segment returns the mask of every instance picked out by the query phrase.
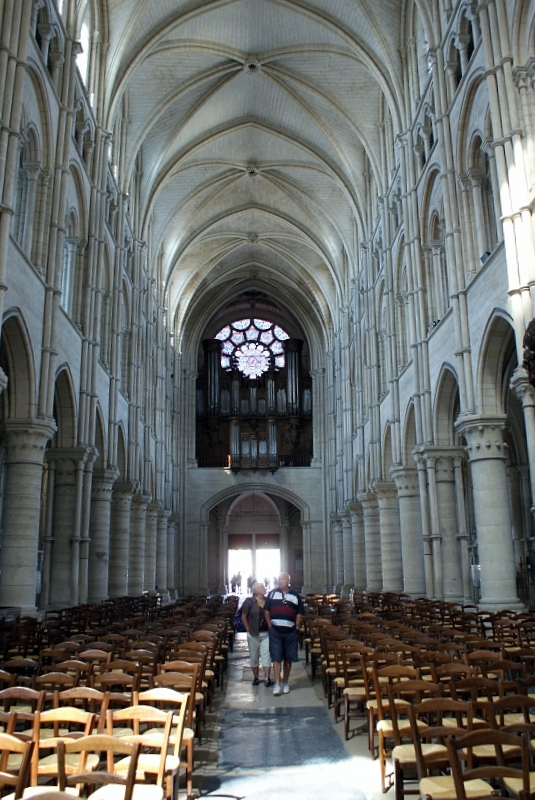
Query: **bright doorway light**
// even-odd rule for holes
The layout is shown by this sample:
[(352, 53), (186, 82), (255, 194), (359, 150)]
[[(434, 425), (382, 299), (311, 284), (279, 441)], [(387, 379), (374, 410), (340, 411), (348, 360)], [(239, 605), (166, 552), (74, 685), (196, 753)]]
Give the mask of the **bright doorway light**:
[(252, 550), (233, 550), (229, 549), (228, 554), (228, 591), (231, 592), (231, 578), (241, 572), (241, 593), (239, 589), (237, 593), (247, 594), (247, 579), (252, 572)]
[(266, 577), (268, 580), (268, 589), (274, 588), (274, 578), (278, 576), (280, 572), (280, 549), (259, 549), (256, 553), (256, 575), (259, 581), (265, 582)]

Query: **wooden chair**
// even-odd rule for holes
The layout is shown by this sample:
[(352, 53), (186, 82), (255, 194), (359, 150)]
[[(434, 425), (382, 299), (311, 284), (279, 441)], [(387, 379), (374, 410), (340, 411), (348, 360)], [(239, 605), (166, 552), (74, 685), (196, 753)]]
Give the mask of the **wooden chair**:
[[(170, 800), (177, 795), (179, 770), (182, 765), (186, 770), (187, 796), (190, 797), (192, 793), (192, 782), (193, 760), (189, 763), (188, 752), (186, 752), (186, 762), (181, 762), (181, 753), (184, 743), (183, 734), (188, 713), (191, 713), (190, 701), (190, 695), (177, 692), (171, 689), (160, 687), (135, 694), (134, 705), (151, 705), (164, 711), (173, 711), (173, 722), (170, 735), (169, 743), (173, 750), (167, 757), (165, 766), (166, 796)], [(142, 755), (140, 761), (140, 767), (150, 772), (148, 768), (151, 763), (153, 773), (158, 766), (155, 757)], [(157, 729), (159, 735), (163, 735), (163, 730)]]
[[(344, 735), (346, 742), (349, 738), (350, 734), (355, 732), (359, 728), (351, 729), (350, 720), (355, 718), (365, 720), (367, 716), (367, 703), (372, 699), (371, 682), (370, 676), (367, 670), (365, 660), (366, 653), (360, 652), (360, 649), (353, 649), (346, 647), (341, 650), (344, 684), (341, 694), (344, 705)], [(337, 708), (335, 703), (335, 717), (337, 712)], [(361, 646), (367, 650), (366, 645)]]
[(16, 656), (7, 660), (2, 663), (2, 671), (13, 675), (13, 685), (21, 685), (31, 686), (34, 676), (39, 673), (40, 665), (38, 660), (28, 657)]
[(15, 788), (11, 797), (17, 800), (23, 796), (23, 792), (30, 782), (30, 770), (34, 744), (32, 740), (23, 741), (18, 737), (8, 733), (0, 733), (0, 787), (10, 786)]
[[(95, 724), (95, 715), (78, 708), (69, 706), (47, 710), (35, 714), (32, 736), (35, 745), (32, 758), (31, 777), (31, 786), (37, 786), (39, 781), (57, 778), (58, 772), (57, 747), (59, 741), (64, 738), (77, 738), (90, 735), (93, 731)], [(94, 769), (97, 762), (93, 761), (89, 766)]]
[[(84, 787), (101, 787), (89, 794), (95, 800), (163, 800), (163, 790), (160, 786), (136, 784), (136, 775), (140, 750), (140, 743), (130, 743), (112, 736), (100, 734), (72, 741), (58, 742), (58, 761), (59, 785), (63, 790), (72, 785), (79, 791)], [(129, 765), (126, 774), (115, 771), (115, 757), (128, 757)], [(98, 764), (106, 765), (104, 769), (87, 770), (87, 762), (96, 758)], [(74, 768), (68, 766), (69, 759), (74, 760), (78, 766)], [(100, 759), (104, 753), (107, 757), (102, 763)]]
[[(471, 712), (469, 703), (449, 699), (451, 698), (435, 697), (401, 708), (399, 716), (396, 710), (393, 717), (395, 725), (395, 737), (397, 742), (392, 751), (394, 783), (396, 800), (401, 800), (406, 794), (411, 793), (404, 785), (414, 771), (418, 777), (425, 777), (431, 763), (441, 767), (447, 764), (445, 737), (455, 730), (461, 733), (464, 731), (464, 723), (468, 721)], [(399, 730), (399, 718), (403, 715), (405, 719), (402, 731)], [(407, 738), (407, 720), (410, 728), (410, 741), (401, 741)], [(443, 725), (446, 719), (450, 720), (457, 728)], [(390, 688), (393, 703), (394, 698), (394, 687)]]
[(55, 692), (54, 699), (54, 707), (57, 708), (65, 706), (78, 707), (85, 711), (95, 715), (95, 732), (100, 733), (104, 731), (106, 719), (106, 712), (108, 708), (110, 695), (88, 686), (80, 686), (71, 689)]
[(43, 710), (46, 698), (46, 692), (40, 691), (22, 686), (14, 686), (0, 691), (0, 707), (5, 711), (13, 711), (31, 713)]
[[(107, 734), (113, 737), (113, 731), (119, 725), (124, 725), (132, 728), (133, 732), (119, 737), (130, 743), (138, 742), (141, 748), (138, 765), (137, 775), (139, 780), (143, 780), (144, 773), (156, 776), (156, 785), (163, 788), (166, 775), (166, 766), (171, 763), (167, 760), (172, 725), (175, 716), (172, 711), (167, 712), (149, 705), (138, 705), (123, 709), (107, 710)], [(126, 758), (120, 760), (114, 767), (119, 771), (129, 768), (130, 760)], [(185, 705), (182, 714), (180, 734), (183, 727), (185, 711)]]
[[(193, 674), (189, 674), (176, 672), (165, 672), (155, 676), (154, 680), (156, 685), (155, 689), (171, 690), (183, 694), (188, 693), (188, 702), (186, 712), (185, 726), (183, 732), (183, 740), (186, 751), (186, 779), (188, 783), (188, 776), (193, 772), (194, 758), (195, 720), (196, 675), (197, 665), (194, 665), (194, 670)], [(188, 789), (188, 796), (191, 796), (191, 785)]]
[(62, 672), (74, 678), (75, 680), (75, 686), (90, 685), (91, 665), (87, 663), (74, 658), (55, 664), (55, 672)]
[(205, 699), (205, 693), (203, 690), (201, 665), (195, 662), (191, 662), (183, 660), (177, 660), (164, 664), (158, 665), (158, 674), (153, 678), (154, 686), (171, 686), (178, 691), (189, 691), (181, 680), (181, 676), (189, 676), (190, 679), (193, 678), (195, 687), (194, 692), (195, 713), (194, 718), (194, 728), (196, 736), (200, 743), (202, 738), (202, 728), (204, 719)]
[[(383, 716), (377, 721), (378, 745), (378, 755), (380, 763), (382, 792), (386, 792), (394, 783), (394, 771), (387, 773), (386, 768), (387, 759), (395, 747), (400, 747), (407, 740), (412, 741), (412, 731), (411, 724), (408, 718), (408, 706), (417, 703), (421, 703), (424, 698), (435, 699), (440, 696), (440, 686), (418, 678), (405, 680), (394, 675), (390, 668), (391, 678), (386, 685), (388, 704), (382, 703)], [(425, 727), (425, 723), (418, 718), (416, 724), (418, 728)], [(403, 793), (402, 779), (398, 785)], [(392, 742), (392, 748), (388, 747), (388, 742)]]
[[(429, 800), (456, 800), (455, 789), (451, 775), (444, 774), (445, 768), (449, 765), (445, 744), (447, 738), (464, 736), (467, 732), (467, 727), (444, 725), (444, 721), (452, 717), (435, 718), (427, 727), (420, 728), (417, 724), (420, 715), (424, 713), (424, 720), (430, 720), (425, 716), (428, 711), (423, 704), (417, 704), (409, 707), (408, 712), (411, 723), (418, 778), (418, 787), (421, 798), (429, 798)], [(470, 702), (461, 704), (468, 707), (467, 716), (469, 721), (472, 714)], [(464, 715), (464, 711), (456, 712), (454, 717), (459, 721), (460, 713)], [(443, 702), (453, 702), (448, 698), (443, 698)], [(430, 704), (438, 701), (426, 701)]]
[(76, 687), (77, 681), (76, 677), (64, 672), (52, 671), (35, 677), (34, 682), (34, 688), (38, 691), (44, 691), (46, 696), (45, 701), (45, 706), (52, 704), (54, 692)]
[[(529, 756), (529, 739), (527, 734), (518, 735), (490, 729), (479, 729), (456, 739), (448, 738), (446, 742), (456, 800), (471, 800), (475, 798), (485, 797), (491, 794), (497, 781), (503, 796), (507, 791), (512, 791), (515, 796), (519, 796), (520, 792), (529, 793), (530, 789)], [(491, 763), (473, 765), (473, 750), (483, 747), (494, 749), (494, 757)], [(522, 768), (516, 768), (505, 764), (504, 751), (505, 747), (521, 750), (522, 758)], [(461, 766), (461, 759), (466, 762), (466, 769)]]

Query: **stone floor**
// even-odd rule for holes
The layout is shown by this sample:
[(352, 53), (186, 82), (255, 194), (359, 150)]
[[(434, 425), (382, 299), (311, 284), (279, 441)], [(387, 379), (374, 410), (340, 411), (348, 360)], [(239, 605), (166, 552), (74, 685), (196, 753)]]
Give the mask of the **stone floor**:
[(378, 800), (381, 796), (378, 762), (370, 759), (365, 731), (344, 742), (343, 721), (334, 724), (332, 709), (327, 711), (320, 680), (310, 681), (310, 669), (305, 667), (304, 652), (300, 654), (302, 660), (293, 666), (289, 695), (274, 697), (271, 689), (263, 686), (253, 687), (245, 634), (239, 634), (230, 658), (228, 679), (223, 691), (216, 690), (216, 699), (208, 716), (203, 742), (196, 750), (195, 788), (200, 796), (242, 799), (267, 800), (291, 789), (292, 800), (313, 800), (325, 797), (334, 797), (338, 800)]

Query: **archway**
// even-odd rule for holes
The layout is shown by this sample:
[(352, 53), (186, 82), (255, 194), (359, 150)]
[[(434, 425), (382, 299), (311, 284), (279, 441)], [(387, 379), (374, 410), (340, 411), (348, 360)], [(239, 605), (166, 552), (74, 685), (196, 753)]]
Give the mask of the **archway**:
[(242, 557), (242, 593), (247, 592), (247, 578), (254, 573), (259, 580), (269, 578), (272, 587), (274, 577), (282, 570), (290, 572), (292, 585), (300, 591), (305, 583), (306, 561), (303, 556), (305, 546), (303, 531), (307, 521), (306, 509), (301, 509), (289, 499), (259, 487), (244, 487), (239, 491), (221, 496), (206, 509), (206, 579), (208, 592), (224, 593), (231, 588), (230, 580)]
[(273, 583), (273, 579), (280, 571), (280, 555), (281, 523), (280, 510), (269, 496), (261, 492), (249, 491), (237, 497), (231, 505), (227, 514), (228, 546), (228, 569), (229, 581), (232, 585), (232, 577), (239, 573), (248, 579), (248, 584), (240, 581), (242, 592), (246, 586), (250, 586), (250, 579), (254, 577), (267, 583), (271, 589)]

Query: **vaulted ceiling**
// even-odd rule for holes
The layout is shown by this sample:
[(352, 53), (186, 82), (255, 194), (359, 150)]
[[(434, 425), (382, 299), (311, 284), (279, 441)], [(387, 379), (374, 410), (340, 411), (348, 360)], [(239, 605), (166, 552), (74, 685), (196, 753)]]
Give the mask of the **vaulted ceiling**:
[(226, 285), (253, 270), (273, 285), (292, 284), (323, 298), (326, 304), (340, 305), (347, 290), (347, 260), (356, 258), (356, 244), (366, 216), (366, 183), (371, 173), (376, 181), (384, 180), (379, 129), (386, 108), (397, 130), (403, 117), (401, 50), (405, 9), (402, 0), (157, 0), (110, 0), (108, 7), (108, 42), (105, 85), (108, 128), (115, 129), (120, 118), (124, 140), (123, 187), (136, 174), (140, 186), (142, 227), (159, 256), (170, 309), (192, 302), (201, 285)]

